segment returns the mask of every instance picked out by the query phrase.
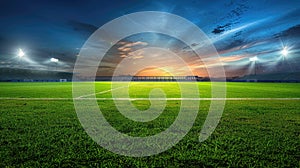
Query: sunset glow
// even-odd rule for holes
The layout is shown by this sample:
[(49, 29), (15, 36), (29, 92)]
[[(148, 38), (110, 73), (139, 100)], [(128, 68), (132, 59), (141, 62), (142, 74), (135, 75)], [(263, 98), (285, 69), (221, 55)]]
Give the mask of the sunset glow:
[(171, 76), (173, 75), (159, 68), (148, 68), (146, 69), (145, 69), (137, 73), (135, 76)]

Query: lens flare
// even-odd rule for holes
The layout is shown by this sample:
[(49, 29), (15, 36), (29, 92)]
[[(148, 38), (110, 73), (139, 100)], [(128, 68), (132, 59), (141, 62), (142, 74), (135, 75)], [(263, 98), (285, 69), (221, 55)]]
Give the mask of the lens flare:
[(248, 59), (252, 62), (259, 60), (258, 59), (258, 57), (256, 56)]
[(25, 54), (22, 49), (19, 49), (18, 54), (18, 55), (20, 58), (24, 56)]
[(284, 56), (287, 56), (289, 52), (287, 48), (285, 46), (282, 51), (281, 50), (281, 54)]

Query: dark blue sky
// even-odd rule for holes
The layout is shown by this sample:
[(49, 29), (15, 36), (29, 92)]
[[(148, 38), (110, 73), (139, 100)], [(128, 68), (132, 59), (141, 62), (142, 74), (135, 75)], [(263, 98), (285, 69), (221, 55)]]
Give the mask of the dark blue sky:
[[(43, 69), (49, 68), (49, 58), (54, 57), (59, 59), (59, 69), (71, 71), (80, 48), (91, 34), (105, 23), (113, 19), (133, 12), (144, 11), (162, 11), (172, 13), (184, 17), (200, 27), (205, 32), (215, 45), (224, 63), (226, 71), (229, 76), (242, 75), (248, 74), (251, 70), (251, 65), (249, 65), (249, 57), (258, 56), (259, 72), (262, 73), (285, 72), (300, 72), (300, 46), (299, 42), (300, 38), (300, 1), (296, 0), (292, 1), (261, 0), (221, 1), (174, 0), (154, 1), (139, 1), (135, 0), (129, 1), (103, 1), (91, 0), (83, 1), (75, 0), (71, 1), (61, 0), (42, 1), (34, 0), (26, 0), (22, 1), (10, 0), (2, 0), (0, 3), (1, 8), (0, 13), (0, 67), (9, 67), (13, 68), (20, 67), (17, 60), (16, 54), (21, 47), (27, 55), (24, 60), (26, 68)], [(281, 65), (281, 51), (285, 46), (289, 51), (285, 64)]]

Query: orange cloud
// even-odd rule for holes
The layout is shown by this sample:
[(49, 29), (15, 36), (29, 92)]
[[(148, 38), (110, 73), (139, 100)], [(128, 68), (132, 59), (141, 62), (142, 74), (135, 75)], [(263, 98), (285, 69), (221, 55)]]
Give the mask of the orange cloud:
[(143, 70), (138, 72), (136, 75), (137, 76), (172, 76), (172, 74), (168, 73), (169, 72), (163, 70), (163, 69), (155, 67), (151, 67), (149, 68), (143, 69)]
[[(144, 53), (142, 49), (134, 51), (132, 51), (127, 53), (121, 52), (121, 54), (119, 53), (121, 58), (126, 58), (137, 59), (145, 57), (143, 55)], [(132, 50), (130, 48), (126, 48), (122, 50), (128, 49)]]
[(131, 48), (129, 48), (119, 47), (118, 50), (122, 52), (132, 51), (131, 50)]
[(123, 47), (127, 48), (125, 47), (131, 47), (139, 45), (145, 46), (149, 43), (138, 41), (137, 42), (133, 42), (125, 44)]
[(238, 61), (245, 58), (245, 56), (239, 55), (233, 55), (235, 56), (224, 57), (220, 57), (220, 61), (225, 62), (233, 62)]
[(124, 42), (120, 42), (118, 43), (124, 46), (119, 47), (118, 50), (122, 51), (126, 51), (131, 50), (131, 47), (137, 46), (141, 45), (139, 46), (144, 46), (148, 45), (148, 43), (139, 41), (135, 42), (126, 42), (128, 43)]

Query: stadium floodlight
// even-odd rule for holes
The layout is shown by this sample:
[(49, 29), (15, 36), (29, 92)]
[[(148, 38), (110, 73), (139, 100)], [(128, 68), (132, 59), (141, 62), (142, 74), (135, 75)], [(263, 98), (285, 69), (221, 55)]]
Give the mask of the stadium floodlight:
[(59, 61), (57, 58), (51, 58), (50, 61), (56, 63)]
[(257, 56), (253, 57), (248, 59), (252, 62), (254, 62), (258, 60)]
[(23, 50), (21, 49), (19, 49), (18, 54), (17, 53), (18, 57), (22, 58), (25, 54)]
[(249, 58), (250, 63), (251, 62), (254, 62), (254, 75), (256, 75), (256, 62), (258, 59), (258, 57), (257, 56)]
[(288, 51), (287, 47), (284, 47), (281, 52), (281, 53), (284, 57), (288, 55), (289, 51)]

